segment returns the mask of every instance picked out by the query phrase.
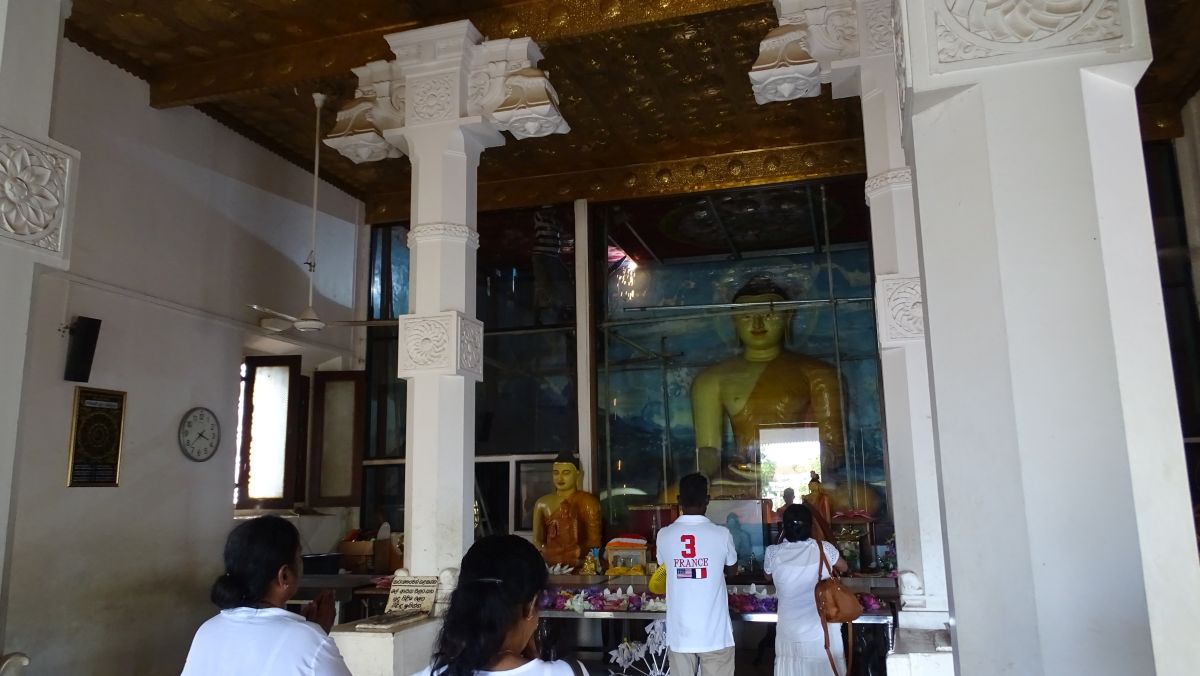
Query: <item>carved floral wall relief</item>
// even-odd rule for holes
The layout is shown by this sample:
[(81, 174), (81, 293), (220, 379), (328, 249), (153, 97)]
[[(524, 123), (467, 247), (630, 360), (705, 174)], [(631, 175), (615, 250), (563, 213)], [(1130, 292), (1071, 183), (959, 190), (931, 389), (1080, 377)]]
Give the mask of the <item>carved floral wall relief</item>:
[(0, 127), (0, 236), (56, 254), (63, 254), (63, 232), (71, 188), (72, 166), (77, 157), (68, 150), (30, 139)]
[(1112, 40), (1123, 36), (1120, 0), (942, 0), (935, 6), (935, 33), (939, 63), (952, 63), (1000, 55), (1033, 51), (1068, 45), (1075, 45)]

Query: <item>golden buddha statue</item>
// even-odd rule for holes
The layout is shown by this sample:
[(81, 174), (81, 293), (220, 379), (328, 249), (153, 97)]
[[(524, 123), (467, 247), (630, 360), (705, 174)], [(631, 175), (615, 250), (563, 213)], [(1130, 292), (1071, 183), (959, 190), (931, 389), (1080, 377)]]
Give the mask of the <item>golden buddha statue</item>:
[(552, 475), (555, 491), (541, 497), (535, 502), (533, 518), (533, 540), (548, 565), (564, 564), (578, 568), (589, 550), (601, 547), (601, 509), (599, 501), (595, 496), (577, 488), (583, 473), (578, 462), (573, 456), (559, 455), (552, 464)]
[[(835, 472), (844, 465), (844, 436), (840, 387), (836, 368), (820, 360), (783, 349), (783, 343), (794, 312), (761, 305), (735, 315), (733, 320), (743, 353), (705, 369), (694, 379), (691, 394), (699, 470), (711, 478), (713, 497), (759, 497), (759, 434), (760, 428), (817, 427), (823, 472)], [(866, 486), (824, 486), (823, 491), (835, 511), (851, 507), (850, 494), (855, 496), (855, 507), (874, 514), (878, 508), (878, 497)], [(734, 295), (733, 303), (763, 303), (787, 301), (786, 293), (767, 277), (754, 277)], [(723, 423), (728, 417), (735, 441), (732, 461), (721, 467)]]

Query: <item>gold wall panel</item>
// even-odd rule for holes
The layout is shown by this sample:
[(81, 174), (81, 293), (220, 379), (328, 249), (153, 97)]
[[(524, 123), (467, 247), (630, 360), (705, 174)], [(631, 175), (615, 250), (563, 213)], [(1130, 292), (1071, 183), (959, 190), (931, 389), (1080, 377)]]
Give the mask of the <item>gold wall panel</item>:
[[(791, 146), (594, 170), (565, 173), (549, 176), (481, 182), (479, 186), (479, 208), (483, 211), (568, 202), (580, 198), (600, 202), (672, 195), (866, 173), (864, 144), (862, 140), (853, 139), (802, 146)], [(374, 195), (367, 201), (367, 222), (376, 223), (408, 220), (409, 214), (409, 192), (405, 191)]]

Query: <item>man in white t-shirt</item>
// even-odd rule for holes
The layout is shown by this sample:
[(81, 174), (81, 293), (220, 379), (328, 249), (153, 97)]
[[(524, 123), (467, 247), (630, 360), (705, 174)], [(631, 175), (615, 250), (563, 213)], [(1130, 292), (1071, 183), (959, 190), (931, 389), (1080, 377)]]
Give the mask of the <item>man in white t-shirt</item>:
[(667, 591), (666, 634), (672, 676), (734, 676), (734, 645), (725, 578), (726, 572), (732, 572), (737, 561), (737, 553), (729, 530), (710, 521), (705, 515), (709, 500), (707, 479), (702, 474), (691, 474), (680, 479), (678, 500), (682, 515), (658, 533), (656, 541), (657, 562), (666, 569)]

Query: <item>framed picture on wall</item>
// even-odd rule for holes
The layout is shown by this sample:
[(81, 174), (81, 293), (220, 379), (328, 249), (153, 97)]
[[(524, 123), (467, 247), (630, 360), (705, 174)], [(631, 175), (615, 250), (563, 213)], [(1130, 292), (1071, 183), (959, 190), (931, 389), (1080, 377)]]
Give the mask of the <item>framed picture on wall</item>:
[(126, 396), (124, 392), (77, 386), (75, 390), (69, 446), (68, 487), (118, 487)]
[(554, 491), (552, 472), (553, 460), (521, 461), (517, 463), (515, 505), (516, 511), (516, 526), (518, 530), (530, 532), (533, 528), (534, 505), (538, 498)]

